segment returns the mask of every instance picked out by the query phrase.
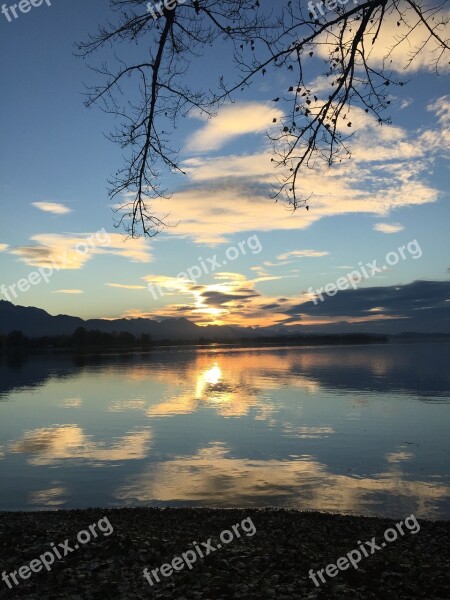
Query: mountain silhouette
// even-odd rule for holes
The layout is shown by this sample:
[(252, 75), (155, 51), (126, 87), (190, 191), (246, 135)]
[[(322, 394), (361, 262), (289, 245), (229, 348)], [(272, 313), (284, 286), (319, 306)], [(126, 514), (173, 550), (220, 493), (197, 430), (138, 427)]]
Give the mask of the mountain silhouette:
[(85, 319), (67, 315), (51, 315), (42, 309), (15, 305), (8, 301), (0, 300), (0, 335), (4, 336), (14, 331), (20, 331), (28, 338), (71, 335), (79, 328), (110, 334), (128, 333), (138, 338), (142, 335), (149, 335), (153, 341), (159, 340), (176, 341), (240, 341), (260, 339), (260, 341), (274, 342), (277, 338), (282, 340), (288, 337), (291, 341), (295, 337), (301, 338), (305, 344), (309, 339), (312, 343), (319, 342), (319, 338), (334, 338), (329, 340), (321, 339), (325, 343), (336, 343), (340, 338), (351, 343), (350, 336), (375, 336), (384, 335), (402, 337), (423, 337), (450, 336), (443, 326), (440, 334), (427, 331), (414, 320), (414, 329), (409, 329), (410, 334), (399, 328), (392, 330), (392, 319), (385, 322), (355, 323), (340, 322), (324, 326), (314, 325), (282, 324), (264, 327), (245, 327), (222, 325), (199, 326), (184, 317), (176, 318), (169, 318), (159, 321), (149, 318)]
[(127, 319), (123, 318), (111, 320), (101, 319), (92, 319), (84, 320), (78, 317), (63, 315), (52, 316), (44, 310), (38, 308), (18, 306), (4, 300), (0, 300), (0, 334), (5, 335), (15, 330), (22, 331), (25, 336), (32, 338), (37, 337), (63, 335), (71, 335), (80, 327), (90, 330), (96, 330), (107, 333), (120, 332), (127, 332), (135, 336), (143, 334), (149, 334), (153, 340), (198, 340), (199, 338), (212, 339), (219, 337), (223, 339), (230, 339), (245, 336), (246, 329), (223, 326), (211, 325), (204, 327), (194, 324), (184, 317), (167, 319), (158, 321), (152, 319), (140, 318)]

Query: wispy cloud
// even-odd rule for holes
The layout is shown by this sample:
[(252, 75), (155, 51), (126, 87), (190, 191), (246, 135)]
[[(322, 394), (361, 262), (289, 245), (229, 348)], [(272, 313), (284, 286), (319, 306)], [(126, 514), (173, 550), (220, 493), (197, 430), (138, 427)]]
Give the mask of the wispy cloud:
[[(449, 70), (450, 58), (450, 53), (447, 49), (443, 50), (436, 38), (430, 34), (427, 23), (433, 22), (433, 28), (436, 34), (445, 40), (449, 36), (446, 30), (450, 11), (442, 9), (443, 2), (440, 8), (429, 6), (427, 10), (427, 20), (423, 20), (412, 6), (406, 5), (400, 14), (394, 11), (386, 18), (378, 32), (378, 21), (374, 20), (366, 31), (367, 37), (377, 34), (377, 42), (370, 49), (369, 65), (373, 68), (382, 67), (388, 64), (389, 68), (401, 73), (407, 68), (411, 71), (432, 71), (436, 69), (436, 62), (439, 57), (439, 70), (444, 72)], [(325, 43), (318, 43), (317, 52), (324, 58), (329, 59), (329, 46)], [(330, 34), (323, 34), (321, 42), (330, 41), (337, 32), (338, 25)], [(352, 34), (349, 30), (345, 42), (349, 42)]]
[(126, 239), (123, 235), (116, 233), (109, 234), (103, 230), (95, 233), (65, 234), (39, 234), (30, 238), (35, 244), (27, 246), (21, 246), (8, 250), (12, 254), (18, 256), (20, 260), (31, 266), (54, 268), (59, 270), (80, 269), (95, 255), (105, 254), (121, 256), (133, 262), (151, 262), (152, 258), (148, 241), (142, 238), (138, 239)]
[(33, 202), (32, 205), (41, 210), (45, 212), (49, 212), (53, 214), (57, 214), (60, 215), (70, 213), (71, 209), (62, 204), (58, 203), (44, 202)]
[(285, 260), (293, 258), (311, 258), (322, 257), (330, 254), (326, 251), (320, 251), (308, 249), (302, 250), (296, 250), (281, 254), (276, 257), (280, 260)]
[[(270, 199), (271, 185), (276, 179), (278, 171), (274, 168), (269, 150), (253, 154), (205, 157), (195, 157), (183, 162), (183, 167), (187, 172), (190, 183), (171, 197), (171, 213), (180, 219), (178, 225), (166, 231), (169, 236), (189, 237), (197, 243), (213, 245), (228, 242), (231, 236), (241, 232), (252, 231), (296, 230), (306, 228), (326, 217), (349, 214), (372, 214), (385, 219), (392, 211), (404, 207), (436, 202), (440, 192), (428, 183), (426, 176), (430, 168), (450, 139), (450, 127), (446, 124), (450, 113), (450, 98), (444, 97), (429, 105), (428, 109), (436, 115), (436, 126), (409, 132), (400, 127), (381, 126), (361, 109), (353, 108), (351, 118), (358, 130), (352, 141), (353, 157), (329, 170), (305, 169), (301, 184), (305, 195), (312, 194), (309, 211), (300, 210), (293, 213)], [(164, 200), (157, 199), (151, 204), (157, 214), (165, 215), (168, 209)], [(371, 140), (371, 146), (367, 147), (367, 135)]]
[(280, 110), (263, 103), (253, 102), (246, 103), (238, 103), (226, 106), (220, 109), (217, 115), (213, 118), (209, 119), (203, 127), (192, 135), (187, 144), (187, 150), (192, 151), (206, 151), (217, 150), (232, 139), (246, 134), (264, 132), (270, 128), (274, 119), (279, 119), (284, 115)]
[(138, 290), (147, 289), (147, 286), (139, 285), (120, 284), (116, 283), (106, 283), (105, 285), (110, 286), (108, 287), (123, 289)]
[(71, 294), (83, 294), (84, 292), (83, 290), (75, 289), (62, 289), (58, 290), (52, 291), (52, 293)]
[(378, 223), (374, 225), (373, 229), (376, 231), (384, 233), (391, 234), (399, 232), (403, 230), (404, 226), (400, 224)]
[(7, 250), (9, 246), (8, 244), (0, 244), (0, 252), (3, 252)]

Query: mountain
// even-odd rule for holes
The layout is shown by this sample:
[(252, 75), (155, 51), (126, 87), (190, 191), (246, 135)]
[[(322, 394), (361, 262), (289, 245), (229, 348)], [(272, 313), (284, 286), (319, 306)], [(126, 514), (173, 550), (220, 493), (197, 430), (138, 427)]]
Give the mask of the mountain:
[(65, 335), (71, 335), (78, 327), (83, 327), (89, 330), (97, 330), (107, 333), (120, 332), (125, 331), (134, 335), (149, 334), (153, 340), (198, 340), (199, 338), (210, 339), (216, 338), (229, 339), (246, 336), (246, 332), (251, 332), (252, 330), (213, 325), (201, 327), (184, 318), (176, 318), (159, 321), (144, 318), (107, 320), (103, 319), (94, 319), (84, 320), (78, 317), (63, 315), (52, 316), (44, 310), (33, 307), (18, 306), (0, 299), (0, 334), (4, 335), (15, 330), (20, 330), (28, 337), (35, 337)]
[[(221, 340), (226, 341), (262, 338), (284, 338), (288, 336), (299, 336), (306, 342), (308, 337), (314, 344), (316, 337), (327, 336), (375, 335), (393, 335), (407, 339), (420, 336), (427, 337), (439, 335), (435, 333), (420, 331), (419, 327), (411, 333), (405, 333), (401, 329), (396, 331), (392, 327), (392, 319), (385, 322), (355, 323), (340, 322), (324, 326), (292, 325), (280, 325), (264, 327), (246, 327), (209, 325), (199, 326), (185, 318), (172, 318), (159, 321), (153, 319), (137, 318), (108, 320), (104, 319), (92, 319), (84, 320), (78, 317), (63, 315), (52, 316), (44, 310), (33, 307), (18, 306), (4, 300), (0, 300), (0, 335), (5, 335), (15, 330), (22, 331), (24, 335), (30, 338), (73, 334), (77, 328), (82, 327), (91, 331), (98, 330), (107, 334), (127, 332), (137, 337), (143, 334), (149, 334), (152, 340), (186, 341), (211, 340)], [(448, 337), (450, 333), (445, 333), (443, 326), (443, 337)]]

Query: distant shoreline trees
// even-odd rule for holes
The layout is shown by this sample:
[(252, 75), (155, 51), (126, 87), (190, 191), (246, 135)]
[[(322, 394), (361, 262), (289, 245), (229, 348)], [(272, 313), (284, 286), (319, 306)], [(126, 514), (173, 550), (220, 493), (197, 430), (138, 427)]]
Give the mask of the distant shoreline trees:
[(252, 347), (282, 345), (302, 346), (315, 345), (347, 345), (375, 343), (383, 343), (389, 341), (389, 336), (383, 335), (358, 333), (352, 334), (304, 334), (268, 336), (263, 336), (252, 338), (245, 338), (223, 339), (218, 336), (212, 339), (206, 339), (202, 337), (195, 339), (181, 339), (177, 340), (169, 339), (153, 340), (149, 334), (142, 334), (137, 337), (126, 331), (107, 333), (96, 330), (88, 330), (83, 327), (78, 327), (72, 335), (45, 336), (32, 338), (26, 337), (22, 331), (15, 330), (6, 335), (0, 335), (0, 352), (13, 353), (15, 352), (45, 350), (49, 351), (60, 350), (78, 351), (93, 350), (148, 350), (156, 346), (221, 345), (235, 345), (243, 347)]
[(0, 336), (0, 347), (6, 351), (42, 349), (73, 349), (96, 348), (107, 349), (139, 348), (146, 349), (152, 346), (152, 342), (150, 334), (142, 334), (139, 336), (135, 336), (128, 332), (123, 331), (119, 332), (108, 333), (97, 330), (88, 330), (83, 327), (79, 327), (70, 335), (65, 335), (45, 336), (33, 338), (29, 338), (24, 335), (22, 331), (15, 330), (6, 335)]

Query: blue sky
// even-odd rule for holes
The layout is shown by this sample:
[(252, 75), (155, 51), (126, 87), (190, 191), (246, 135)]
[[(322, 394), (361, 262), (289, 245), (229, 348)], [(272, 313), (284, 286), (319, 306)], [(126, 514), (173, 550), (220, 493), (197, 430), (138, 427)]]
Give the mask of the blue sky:
[[(155, 209), (176, 226), (150, 240), (124, 240), (114, 225), (106, 180), (122, 164), (121, 150), (103, 136), (114, 127), (113, 117), (83, 105), (83, 83), (94, 80), (84, 61), (73, 56), (73, 44), (84, 39), (111, 15), (107, 0), (53, 0), (10, 22), (0, 13), (0, 45), (2, 60), (1, 128), (2, 132), (0, 258), (0, 283), (9, 286), (58, 260), (60, 268), (49, 279), (11, 297), (13, 303), (84, 317), (147, 316), (157, 318), (184, 316), (200, 324), (276, 325), (285, 321), (324, 326), (353, 317), (330, 309), (338, 296), (349, 298), (349, 291), (327, 298), (318, 312), (298, 310), (298, 320), (292, 319), (293, 308), (311, 300), (310, 289), (321, 288), (372, 260), (383, 266), (386, 255), (415, 240), (421, 252), (414, 257), (406, 248), (404, 260), (358, 283), (361, 289), (410, 285), (415, 280), (448, 282), (449, 220), (448, 178), (450, 98), (448, 91), (448, 70), (437, 77), (430, 69), (425, 50), (408, 74), (409, 84), (391, 90), (392, 126), (380, 125), (356, 108), (351, 117), (358, 129), (352, 141), (353, 159), (334, 168), (305, 171), (302, 181), (306, 193), (314, 192), (309, 211), (292, 212), (269, 198), (270, 183), (275, 179), (265, 132), (284, 109), (271, 101), (291, 82), (282, 74), (256, 83), (209, 122), (193, 116), (182, 120), (175, 137), (187, 176), (163, 176), (175, 193), (170, 201), (154, 202)], [(200, 65), (188, 73), (194, 84), (205, 89), (220, 72), (232, 73), (221, 51), (206, 54)], [(216, 256), (216, 263), (224, 260), (231, 245), (239, 250), (237, 257), (194, 281), (173, 281), (179, 273)], [(360, 324), (394, 315), (368, 303), (366, 317), (358, 316)], [(327, 91), (317, 63), (310, 67), (315, 90)], [(408, 54), (400, 49), (393, 59), (393, 70), (401, 74)], [(164, 286), (165, 295), (149, 293), (147, 284)], [(76, 250), (91, 236), (91, 248), (84, 254)], [(238, 248), (251, 238), (245, 254)], [(71, 264), (60, 264), (65, 252)]]

